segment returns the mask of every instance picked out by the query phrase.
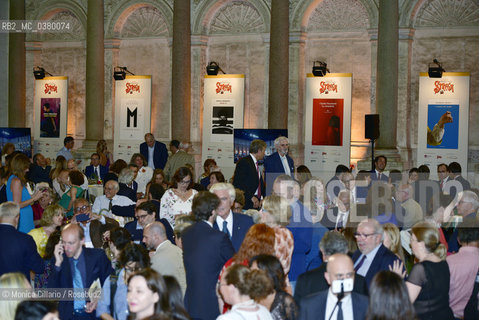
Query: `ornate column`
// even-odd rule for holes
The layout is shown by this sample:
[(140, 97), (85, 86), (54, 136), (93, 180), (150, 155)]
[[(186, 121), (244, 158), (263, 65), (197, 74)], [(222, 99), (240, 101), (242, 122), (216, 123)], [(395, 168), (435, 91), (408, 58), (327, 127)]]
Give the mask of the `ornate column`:
[(386, 149), (396, 149), (397, 123), (398, 69), (398, 0), (379, 0), (379, 7), (378, 40), (377, 49), (377, 66), (376, 89), (376, 109), (380, 116), (380, 137), (377, 142), (376, 147)]
[(289, 103), (288, 107), (291, 113), (288, 113), (288, 135), (290, 146), (290, 154), (294, 159), (296, 163), (304, 163), (304, 147), (303, 134), (305, 121), (304, 116), (304, 102), (305, 76), (304, 72), (305, 68), (305, 47), (306, 33), (299, 31), (297, 32), (291, 32), (290, 39), (290, 43), (289, 58), (290, 62), (289, 75), (289, 84), (291, 89), (289, 93)]
[[(25, 68), (26, 64), (25, 57), (25, 33), (17, 33), (13, 32), (9, 34), (8, 75), (8, 127), (25, 127), (25, 118), (26, 112), (25, 108), (26, 82), (26, 72)], [(16, 1), (10, 1), (10, 20), (25, 20), (25, 0), (18, 0)]]
[(113, 71), (114, 67), (119, 65), (118, 61), (119, 51), (121, 40), (119, 39), (105, 39), (104, 43), (105, 53), (105, 69), (104, 73), (105, 79), (104, 83), (105, 87), (104, 108), (104, 130), (103, 135), (105, 140), (113, 140), (114, 136), (114, 104), (115, 106), (114, 88)]
[(103, 0), (88, 0), (87, 26), (86, 74), (86, 140), (96, 140), (103, 139), (104, 117), (104, 24), (104, 5)]
[(288, 127), (288, 105), (289, 97), (288, 93), (289, 79), (289, 0), (273, 0), (271, 4), (270, 46), (269, 65), (268, 114), (268, 128), (273, 129), (283, 129)]
[(191, 97), (191, 44), (190, 1), (174, 1), (173, 24), (172, 72), (172, 102), (171, 119), (172, 139), (190, 141)]

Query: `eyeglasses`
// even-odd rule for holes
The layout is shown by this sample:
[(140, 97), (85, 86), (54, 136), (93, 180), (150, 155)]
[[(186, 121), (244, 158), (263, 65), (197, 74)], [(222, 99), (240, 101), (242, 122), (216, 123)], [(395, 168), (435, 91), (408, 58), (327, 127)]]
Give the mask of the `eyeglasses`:
[(357, 238), (367, 238), (371, 236), (378, 234), (376, 233), (366, 234), (356, 233), (353, 235)]
[(83, 205), (85, 206), (75, 208), (74, 210), (77, 212), (81, 212), (88, 208), (90, 208), (90, 206), (88, 205)]
[(135, 272), (137, 269), (136, 267), (125, 266), (124, 268), (126, 272), (131, 273)]
[(190, 184), (191, 182), (191, 180), (187, 180), (189, 181), (180, 181), (177, 183), (182, 184)]

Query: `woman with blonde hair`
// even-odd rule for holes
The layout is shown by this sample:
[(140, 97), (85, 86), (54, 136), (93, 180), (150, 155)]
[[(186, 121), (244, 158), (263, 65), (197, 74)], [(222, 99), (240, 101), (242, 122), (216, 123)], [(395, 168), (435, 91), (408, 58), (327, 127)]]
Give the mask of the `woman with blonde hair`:
[[(406, 285), (410, 300), (413, 304), (417, 315), (419, 319), (449, 320), (453, 320), (454, 316), (449, 306), (449, 297), (450, 275), (448, 264), (445, 260), (447, 250), (444, 245), (440, 243), (440, 239), (438, 229), (432, 224), (425, 222), (419, 222), (412, 227), (411, 244), (412, 252), (419, 262), (413, 266), (409, 276), (406, 281)], [(393, 268), (395, 272), (403, 276), (397, 268)], [(396, 263), (395, 267), (398, 267)]]
[[(31, 286), (24, 274), (20, 273), (4, 273), (0, 278), (0, 290), (7, 292), (7, 290), (11, 292), (15, 289), (31, 289)], [(14, 320), (15, 316), (16, 309), (21, 300), (9, 299), (0, 299), (0, 309), (1, 311), (0, 316), (0, 320)]]
[(146, 186), (146, 190), (145, 195), (148, 196), (150, 187), (153, 184), (159, 184), (166, 190), (168, 189), (169, 185), (168, 185), (164, 171), (162, 169), (156, 168), (158, 169), (154, 169), (153, 174), (151, 179)]
[(25, 154), (19, 153), (11, 160), (10, 167), (10, 171), (11, 175), (8, 179), (6, 187), (7, 201), (12, 201), (20, 205), (20, 217), (18, 225), (18, 230), (22, 232), (27, 233), (34, 228), (34, 222), (32, 205), (43, 196), (43, 192), (36, 190), (31, 196), (26, 186), (26, 180), (25, 175), (28, 171), (30, 166), (30, 160)]
[(395, 254), (400, 258), (402, 262), (405, 262), (405, 258), (404, 253), (401, 242), (400, 232), (397, 226), (391, 223), (387, 223), (382, 225), (384, 230), (383, 235), (383, 245)]
[(294, 240), (291, 231), (286, 228), (290, 221), (292, 214), (292, 209), (288, 202), (285, 198), (276, 195), (266, 196), (263, 202), (263, 206), (260, 211), (261, 219), (261, 223), (264, 223), (275, 230), (275, 255), (280, 261), (286, 276), (288, 275), (290, 269), (293, 250), (294, 248)]
[(48, 206), (44, 211), (40, 221), (41, 228), (32, 229), (28, 234), (32, 236), (37, 246), (37, 250), (40, 256), (43, 258), (45, 254), (46, 245), (49, 237), (55, 230), (62, 226), (64, 218), (64, 213), (63, 215), (64, 208), (57, 204), (53, 204)]
[(96, 152), (99, 154), (100, 158), (100, 165), (104, 166), (108, 168), (113, 162), (113, 157), (112, 153), (108, 150), (106, 142), (104, 139), (98, 141), (96, 148)]

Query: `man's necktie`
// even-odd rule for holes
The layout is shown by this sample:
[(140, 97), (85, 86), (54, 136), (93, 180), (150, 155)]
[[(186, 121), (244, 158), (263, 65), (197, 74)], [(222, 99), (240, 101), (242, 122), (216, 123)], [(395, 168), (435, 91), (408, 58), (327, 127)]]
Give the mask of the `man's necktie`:
[(100, 176), (99, 169), (97, 166), (95, 169), (98, 181), (99, 179), (100, 181)]
[(364, 262), (366, 258), (366, 257), (364, 254), (363, 256), (359, 262), (356, 266), (357, 267), (354, 267), (355, 272), (356, 272), (360, 269)]
[[(83, 290), (84, 288), (82, 277), (80, 271), (78, 267), (78, 260), (73, 259), (74, 270), (73, 283), (73, 288), (79, 290)], [(85, 307), (85, 300), (78, 299), (74, 299), (74, 309), (77, 310), (83, 310)], [(81, 296), (78, 291), (79, 296)]]
[(256, 166), (259, 183), (258, 186), (258, 191), (257, 196), (260, 201), (261, 197), (261, 174), (260, 174), (258, 162), (256, 162)]
[(378, 173), (378, 180), (381, 180), (381, 173)]
[(226, 234), (227, 234), (230, 239), (231, 237), (231, 236), (228, 230), (227, 225), (228, 224), (227, 221), (223, 221), (223, 227), (222, 231)]
[(108, 209), (111, 213), (112, 209), (112, 199), (110, 199), (109, 202), (109, 209)]
[(342, 301), (338, 301), (338, 305), (337, 320), (343, 320), (343, 314), (341, 304), (342, 306)]

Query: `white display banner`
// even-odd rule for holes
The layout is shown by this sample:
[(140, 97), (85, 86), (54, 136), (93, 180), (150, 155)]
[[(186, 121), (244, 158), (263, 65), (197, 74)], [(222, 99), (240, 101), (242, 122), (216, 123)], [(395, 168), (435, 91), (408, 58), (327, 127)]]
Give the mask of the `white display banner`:
[(139, 146), (144, 140), (144, 134), (150, 132), (151, 126), (150, 122), (151, 118), (151, 76), (131, 76), (127, 75), (125, 80), (115, 81), (115, 112), (114, 141), (114, 159), (122, 159), (128, 162), (134, 153), (139, 153)]
[(46, 77), (40, 80), (35, 80), (34, 87), (34, 126), (33, 130), (34, 144), (34, 153), (42, 153), (46, 158), (51, 158), (54, 163), (58, 150), (63, 147), (63, 140), (67, 134), (68, 89), (68, 77), (64, 76), (56, 76), (52, 77)]
[(311, 74), (307, 74), (306, 85), (305, 146), (305, 164), (311, 171), (313, 175), (320, 178), (326, 183), (334, 174), (335, 169), (337, 165), (342, 164), (349, 167), (350, 161), (351, 109), (352, 73), (330, 73), (323, 77), (316, 77)]
[(232, 176), (235, 168), (234, 159), (233, 128), (243, 128), (244, 92), (244, 74), (225, 74), (223, 75), (213, 76), (205, 75), (204, 92), (203, 127), (202, 152), (202, 163), (209, 158), (214, 159), (221, 170), (226, 179)]
[(420, 73), (419, 82), (418, 122), (417, 165), (425, 165), (429, 166), (431, 173), (430, 179), (437, 180), (437, 165), (443, 163), (448, 164), (452, 162), (457, 162), (462, 166), (462, 175), (467, 176), (468, 143), (469, 105), (470, 73), (444, 72), (442, 78), (429, 78), (427, 73)]

